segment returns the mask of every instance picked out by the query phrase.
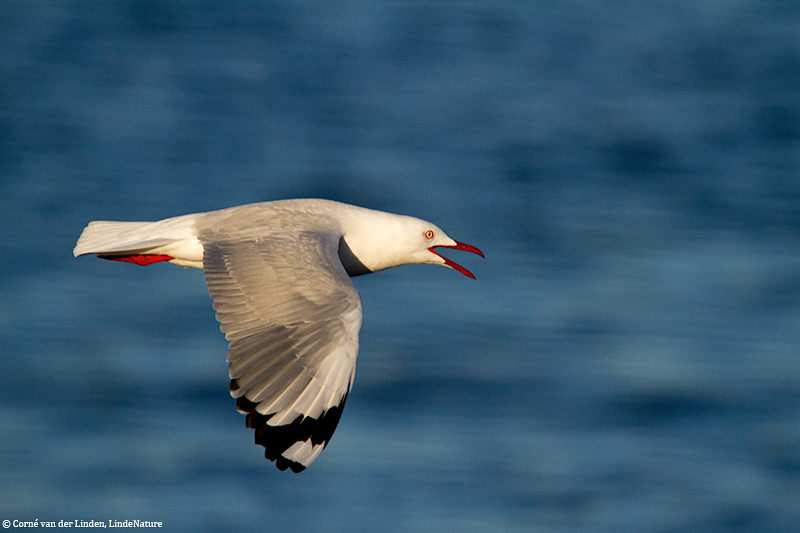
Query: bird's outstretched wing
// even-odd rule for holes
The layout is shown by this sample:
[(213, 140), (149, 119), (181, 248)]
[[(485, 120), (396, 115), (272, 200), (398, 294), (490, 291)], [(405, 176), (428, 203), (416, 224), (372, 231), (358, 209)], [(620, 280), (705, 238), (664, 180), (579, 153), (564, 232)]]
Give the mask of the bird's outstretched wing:
[(265, 456), (283, 470), (287, 468), (299, 473), (316, 459), (330, 439), (338, 423), (354, 376), (362, 314), (360, 297), (338, 258), (338, 236), (326, 230), (311, 228), (297, 232), (265, 235), (263, 231), (242, 231), (240, 225), (231, 229), (210, 223), (198, 225), (198, 238), (204, 247), (203, 262), (205, 278), (218, 320), (229, 344), (228, 356), (231, 394), (237, 401), (237, 409), (247, 414), (247, 427), (255, 429), (255, 442), (265, 447)]

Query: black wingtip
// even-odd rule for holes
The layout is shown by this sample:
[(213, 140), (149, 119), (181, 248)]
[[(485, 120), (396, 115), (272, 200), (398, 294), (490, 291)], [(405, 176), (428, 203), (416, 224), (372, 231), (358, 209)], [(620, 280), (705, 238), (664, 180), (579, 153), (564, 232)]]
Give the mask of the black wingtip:
[(276, 465), (279, 470), (284, 471), (288, 469), (295, 473), (299, 473), (305, 470), (306, 466), (294, 461), (292, 461), (281, 456), (276, 459)]
[(311, 440), (312, 444), (327, 446), (339, 422), (347, 397), (345, 393), (338, 405), (334, 406), (323, 412), (319, 419), (299, 416), (289, 424), (272, 426), (267, 423), (273, 415), (264, 415), (256, 411), (257, 404), (242, 396), (237, 399), (236, 406), (239, 411), (246, 414), (246, 427), (254, 430), (255, 444), (263, 446), (265, 450), (265, 457), (271, 461), (275, 461), (277, 468), (282, 471), (289, 469), (295, 473), (300, 473), (308, 466), (283, 457), (283, 453), (296, 443)]

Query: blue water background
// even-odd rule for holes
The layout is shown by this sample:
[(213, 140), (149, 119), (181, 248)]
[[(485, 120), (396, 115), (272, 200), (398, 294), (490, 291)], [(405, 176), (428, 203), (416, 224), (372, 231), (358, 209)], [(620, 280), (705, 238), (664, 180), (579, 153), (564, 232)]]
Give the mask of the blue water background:
[[(0, 9), (0, 520), (156, 520), (168, 531), (795, 532), (800, 525), (800, 8), (796, 2), (722, 1), (560, 2), (6, 2)], [(365, 314), (356, 384), (334, 439), (316, 463), (300, 476), (278, 470), (264, 458), (228, 393), (225, 348), (200, 271), (161, 264), (146, 268), (71, 256), (75, 240), (90, 219), (148, 220), (254, 202), (293, 197), (323, 197), (432, 220), (455, 238), (482, 248), (487, 260), (454, 251), (448, 255), (477, 274), (477, 282), (437, 266), (408, 266), (357, 279)]]

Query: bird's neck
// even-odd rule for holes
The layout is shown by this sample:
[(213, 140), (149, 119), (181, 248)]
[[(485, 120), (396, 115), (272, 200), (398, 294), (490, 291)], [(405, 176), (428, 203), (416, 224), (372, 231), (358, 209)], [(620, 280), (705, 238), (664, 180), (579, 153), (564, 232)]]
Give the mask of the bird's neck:
[(343, 236), (340, 241), (339, 256), (349, 275), (354, 276), (377, 271), (408, 263), (407, 247), (405, 241), (403, 220), (408, 217), (360, 208), (357, 208), (352, 217), (346, 217), (343, 226)]
[(348, 244), (343, 237), (339, 240), (338, 255), (348, 275), (352, 277), (371, 273), (374, 272), (364, 265), (353, 252)]

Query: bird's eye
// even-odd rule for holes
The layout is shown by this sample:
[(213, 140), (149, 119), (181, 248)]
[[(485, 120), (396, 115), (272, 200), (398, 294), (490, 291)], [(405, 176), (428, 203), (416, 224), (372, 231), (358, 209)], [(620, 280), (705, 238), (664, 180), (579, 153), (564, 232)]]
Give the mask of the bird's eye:
[(428, 230), (424, 232), (425, 238), (429, 240), (433, 238), (434, 234), (435, 233), (431, 230)]

